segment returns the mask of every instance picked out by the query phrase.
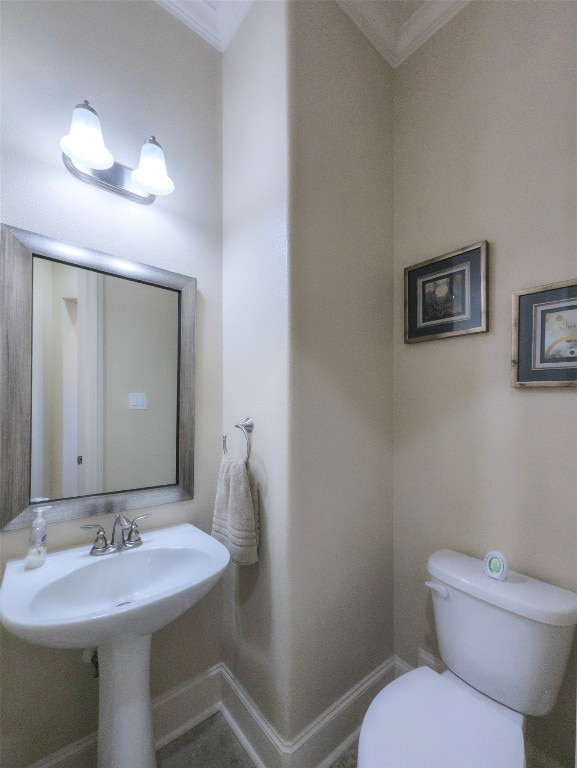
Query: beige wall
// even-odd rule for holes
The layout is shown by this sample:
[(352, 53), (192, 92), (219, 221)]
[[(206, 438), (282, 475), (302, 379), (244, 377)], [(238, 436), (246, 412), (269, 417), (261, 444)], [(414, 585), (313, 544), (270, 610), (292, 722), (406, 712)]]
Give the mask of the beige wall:
[[(492, 548), (505, 552), (512, 568), (567, 588), (577, 589), (577, 436), (577, 405), (574, 390), (516, 390), (509, 383), (511, 344), (511, 293), (516, 290), (576, 277), (576, 47), (577, 3), (499, 3), (474, 1), (395, 71), (395, 617), (396, 653), (415, 665), (418, 647), (436, 650), (430, 602), (423, 584), (427, 556), (440, 547), (450, 547), (479, 557)], [(487, 238), (490, 245), (489, 310), (489, 333), (404, 346), (403, 342), (403, 267)], [(554, 715), (537, 726), (545, 750), (568, 765), (573, 764), (574, 680), (566, 685), (572, 693)]]
[[(209, 528), (219, 460), (221, 421), (232, 453), (243, 455), (244, 439), (233, 423), (254, 417), (253, 462), (262, 489), (262, 545), (259, 565), (225, 578), (225, 631), (220, 633), (220, 589), (153, 638), (152, 694), (179, 684), (223, 658), (282, 738), (289, 739), (393, 652), (392, 551), (394, 542), (395, 653), (415, 665), (419, 646), (435, 651), (430, 605), (423, 587), (427, 554), (444, 545), (479, 555), (494, 547), (507, 552), (512, 567), (576, 590), (576, 411), (573, 391), (516, 391), (509, 386), (511, 291), (576, 276), (575, 3), (472, 3), (393, 74), (334, 3), (255, 3), (222, 60), (224, 175), (221, 171), (221, 56), (152, 2), (2, 2), (2, 220), (19, 227), (198, 277), (199, 292), (196, 393), (195, 500), (152, 511), (151, 526), (186, 520)], [(34, 648), (2, 633), (2, 760), (6, 768), (19, 768), (89, 733), (96, 725), (96, 683), (76, 652)], [(484, 238), (490, 241), (490, 330), (488, 334), (406, 346), (402, 342), (403, 267)], [(146, 209), (77, 182), (62, 166), (57, 142), (67, 130), (72, 106), (87, 97), (101, 114), (106, 139), (120, 162), (136, 165), (140, 143), (153, 130), (165, 147), (176, 193)], [(554, 714), (529, 730), (551, 756), (571, 765), (573, 712), (568, 693)], [(76, 523), (50, 526), (52, 548), (86, 541)], [(27, 531), (0, 535), (3, 559), (24, 553)], [(221, 215), (224, 227), (223, 268), (221, 273)], [(44, 120), (28, 120), (35, 108)], [(574, 690), (574, 669), (565, 690)]]
[[(222, 398), (221, 149), (221, 55), (153, 2), (70, 2), (66, 0), (17, 2), (2, 0), (2, 51), (1, 217), (4, 222), (52, 237), (198, 278), (195, 464), (195, 500), (152, 510), (144, 528), (187, 520), (209, 529), (219, 460)], [(35, 648), (1, 632), (1, 732), (3, 768), (20, 768), (96, 730), (97, 683), (77, 651)], [(168, 167), (176, 185), (175, 194), (144, 207), (79, 182), (63, 167), (59, 139), (68, 131), (73, 105), (85, 98), (90, 99), (101, 118), (105, 140), (119, 162), (135, 167), (143, 141), (154, 132), (165, 148)], [(218, 589), (179, 620), (154, 635), (151, 676), (154, 696), (176, 686), (223, 658), (220, 646), (221, 593)], [(51, 549), (90, 541), (78, 522), (53, 524), (48, 528)], [(0, 534), (3, 560), (24, 555), (28, 531)], [(109, 529), (110, 520), (99, 518)]]
[(247, 414), (255, 418), (252, 463), (261, 483), (262, 537), (259, 566), (226, 581), (228, 664), (283, 739), (290, 739), (392, 653), (392, 375), (390, 370), (392, 311), (392, 102), (391, 70), (334, 3), (290, 4), (256, 2), (224, 56), (223, 77), (224, 129), (224, 425), (232, 451), (242, 456), (245, 444), (232, 425)]
[[(176, 483), (176, 424), (178, 368), (178, 295), (174, 292), (108, 276), (104, 280), (104, 427), (103, 443), (104, 475), (103, 492)], [(128, 409), (128, 392), (144, 392), (147, 397), (147, 409)]]
[(223, 57), (223, 142), (224, 202), (223, 287), (224, 305), (224, 384), (223, 433), (228, 434), (229, 451), (239, 457), (246, 455), (244, 436), (234, 425), (250, 415), (255, 421), (251, 462), (260, 484), (261, 516), (261, 545), (258, 565), (228, 573), (225, 582), (227, 663), (266, 717), (280, 732), (286, 732), (290, 702), (285, 694), (288, 687), (289, 630), (288, 596), (291, 580), (287, 536), (290, 514), (288, 498), (288, 337), (288, 130), (286, 3), (255, 2)]
[(393, 653), (392, 610), (392, 415), (393, 233), (392, 70), (334, 2), (290, 4), (291, 202), (290, 210), (291, 420), (289, 557), (291, 565), (291, 735), (297, 733)]

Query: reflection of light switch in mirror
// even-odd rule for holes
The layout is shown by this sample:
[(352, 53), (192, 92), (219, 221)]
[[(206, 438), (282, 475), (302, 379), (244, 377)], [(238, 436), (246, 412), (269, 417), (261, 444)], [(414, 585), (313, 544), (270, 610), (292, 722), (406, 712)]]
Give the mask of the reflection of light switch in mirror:
[(147, 393), (129, 393), (128, 396), (129, 409), (147, 409)]

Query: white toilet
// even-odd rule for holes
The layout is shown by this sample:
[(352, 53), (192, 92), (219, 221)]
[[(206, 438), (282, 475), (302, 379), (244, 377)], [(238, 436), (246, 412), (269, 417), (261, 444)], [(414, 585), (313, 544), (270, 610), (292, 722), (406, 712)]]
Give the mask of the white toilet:
[(500, 768), (524, 768), (524, 715), (545, 715), (551, 710), (557, 697), (568, 658), (577, 617), (577, 594), (513, 572), (502, 582), (485, 575), (483, 561), (449, 550), (441, 550), (428, 557), (428, 571), (433, 579), (425, 584), (431, 589), (440, 654), (449, 671), (439, 674), (427, 667), (418, 668), (402, 676), (387, 686), (375, 697), (364, 718), (359, 739), (358, 768), (487, 768), (494, 765)]

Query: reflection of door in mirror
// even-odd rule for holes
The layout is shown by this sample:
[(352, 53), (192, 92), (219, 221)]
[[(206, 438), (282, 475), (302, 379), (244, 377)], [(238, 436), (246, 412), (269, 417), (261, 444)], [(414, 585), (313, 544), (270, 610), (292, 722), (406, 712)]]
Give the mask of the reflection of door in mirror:
[(92, 271), (34, 256), (33, 299), (33, 358), (31, 478), (30, 499), (54, 499), (167, 485), (176, 483), (177, 427), (175, 417), (178, 393), (178, 292)]
[(63, 298), (62, 356), (62, 487), (60, 493), (61, 497), (70, 497), (77, 496), (79, 492), (79, 467), (77, 459), (79, 450), (78, 429), (80, 416), (79, 411), (78, 384), (78, 329), (77, 318), (78, 300), (71, 298)]

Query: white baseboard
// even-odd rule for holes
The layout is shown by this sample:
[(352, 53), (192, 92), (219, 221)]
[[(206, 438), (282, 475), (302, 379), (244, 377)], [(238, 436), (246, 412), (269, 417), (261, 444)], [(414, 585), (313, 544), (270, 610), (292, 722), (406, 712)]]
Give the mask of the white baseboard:
[[(203, 673), (159, 696), (155, 697), (152, 703), (152, 715), (156, 750), (161, 748), (209, 717), (220, 709), (221, 695), (221, 665), (216, 665)], [(96, 765), (97, 733), (95, 732), (71, 744), (47, 757), (32, 764), (27, 768), (85, 768)]]
[[(153, 726), (156, 737), (155, 746), (160, 749), (219, 710), (257, 768), (329, 768), (357, 739), (362, 718), (371, 700), (385, 685), (414, 668), (397, 656), (392, 656), (352, 688), (291, 740), (285, 740), (267, 720), (249, 695), (224, 664), (218, 664), (201, 674), (155, 698), (152, 704)], [(85, 768), (96, 765), (97, 734), (94, 733), (32, 764), (27, 768)], [(532, 768), (563, 768), (536, 750), (528, 749), (529, 764)], [(424, 649), (419, 649), (418, 664), (429, 666), (439, 673), (447, 669), (440, 659)]]
[[(156, 748), (161, 748), (218, 711), (222, 712), (228, 724), (257, 768), (329, 768), (357, 738), (361, 720), (372, 698), (397, 675), (411, 668), (394, 655), (374, 670), (320, 715), (293, 739), (286, 741), (268, 721), (245, 690), (224, 664), (218, 664), (187, 682), (155, 698), (151, 704)], [(36, 762), (27, 768), (83, 768), (95, 764), (97, 737), (94, 733)]]
[(395, 678), (397, 678), (413, 669), (413, 667), (396, 655), (393, 657), (394, 661), (394, 674)]
[(427, 666), (440, 674), (448, 669), (441, 659), (423, 648), (418, 648), (418, 666)]
[(152, 712), (153, 728), (155, 736), (155, 746), (157, 750), (163, 747), (205, 720), (219, 710), (222, 697), (222, 664), (218, 664), (178, 686), (154, 698), (152, 704)]
[(97, 737), (96, 732), (69, 745), (47, 757), (41, 759), (28, 766), (28, 768), (85, 768), (96, 764)]
[(395, 657), (391, 657), (363, 679), (291, 740), (285, 740), (266, 719), (243, 688), (226, 669), (224, 677), (223, 703), (235, 733), (242, 732), (253, 749), (253, 754), (247, 749), (257, 768), (326, 768), (342, 754), (354, 740), (364, 714), (370, 702), (379, 690), (394, 679)]

